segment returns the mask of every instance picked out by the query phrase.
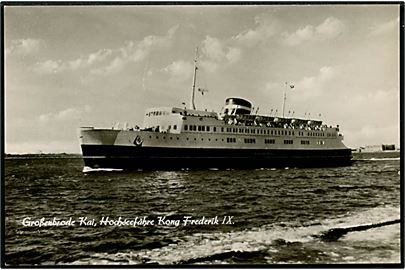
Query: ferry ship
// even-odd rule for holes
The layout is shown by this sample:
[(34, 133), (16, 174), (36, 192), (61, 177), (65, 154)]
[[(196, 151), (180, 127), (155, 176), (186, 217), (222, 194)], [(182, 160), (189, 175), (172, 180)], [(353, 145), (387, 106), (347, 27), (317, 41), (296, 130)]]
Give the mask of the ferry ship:
[(322, 121), (290, 117), (258, 115), (254, 113), (252, 103), (244, 98), (236, 97), (230, 97), (225, 100), (225, 105), (219, 113), (196, 109), (194, 101), (197, 72), (197, 56), (194, 62), (194, 72), (190, 108), (170, 107), (151, 108), (146, 110), (142, 127), (107, 128), (81, 127), (79, 131), (79, 137), (84, 163), (84, 171), (99, 170), (162, 169), (166, 170), (189, 169), (260, 168), (346, 166), (352, 164), (352, 150), (343, 144), (343, 136), (340, 132), (338, 125), (334, 127), (326, 125)]

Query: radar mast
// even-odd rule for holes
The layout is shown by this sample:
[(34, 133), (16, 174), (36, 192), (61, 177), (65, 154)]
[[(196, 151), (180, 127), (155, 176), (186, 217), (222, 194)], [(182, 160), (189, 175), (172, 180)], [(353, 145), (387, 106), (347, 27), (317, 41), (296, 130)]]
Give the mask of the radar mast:
[(196, 47), (196, 54), (195, 52), (194, 66), (193, 80), (192, 89), (192, 93), (190, 105), (190, 109), (194, 110), (196, 109), (195, 104), (195, 88), (197, 75), (198, 65), (197, 67), (198, 55), (198, 47)]

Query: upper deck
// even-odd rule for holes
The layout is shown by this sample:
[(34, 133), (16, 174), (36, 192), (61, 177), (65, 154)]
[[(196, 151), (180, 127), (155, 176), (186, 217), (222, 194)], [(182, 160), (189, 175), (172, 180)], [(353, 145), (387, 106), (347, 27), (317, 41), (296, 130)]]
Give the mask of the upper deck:
[(214, 112), (202, 111), (200, 110), (184, 109), (176, 107), (158, 107), (154, 108), (146, 109), (143, 125), (143, 129), (152, 130), (163, 132), (179, 133), (187, 117), (195, 117), (207, 119), (218, 119), (218, 114)]
[[(220, 114), (213, 112), (174, 107), (159, 107), (146, 110), (144, 122), (143, 126), (141, 130), (152, 132), (191, 135), (211, 136), (222, 135), (231, 136), (244, 139), (245, 137), (256, 138), (268, 137), (269, 138), (283, 136), (290, 139), (298, 138), (307, 139), (311, 140), (303, 142), (311, 144), (312, 139), (317, 144), (324, 144), (326, 140), (338, 139), (340, 142), (344, 137), (339, 133), (339, 127), (326, 126), (322, 121), (297, 118), (287, 118), (272, 116), (249, 114), (236, 114), (238, 107), (235, 110), (227, 108)], [(231, 102), (227, 102), (231, 107), (236, 105)], [(246, 103), (243, 107), (247, 108)]]
[[(121, 133), (115, 143), (124, 144), (131, 143), (138, 134), (142, 138), (144, 146), (155, 147), (205, 148), (248, 149), (330, 149), (345, 148), (342, 143), (343, 137), (339, 132), (339, 126), (334, 127), (325, 125), (322, 121), (318, 120), (260, 115), (252, 113), (252, 105), (248, 102), (241, 102), (240, 98), (227, 99), (226, 104), (221, 113), (174, 107), (159, 107), (147, 109), (145, 113), (143, 127), (134, 129), (138, 132)], [(127, 128), (122, 131), (129, 131), (134, 130)]]

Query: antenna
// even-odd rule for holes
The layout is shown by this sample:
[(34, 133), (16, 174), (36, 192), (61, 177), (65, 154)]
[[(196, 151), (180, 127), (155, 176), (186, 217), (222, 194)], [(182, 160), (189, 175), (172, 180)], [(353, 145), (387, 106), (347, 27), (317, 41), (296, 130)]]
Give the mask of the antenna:
[(282, 113), (283, 119), (285, 114), (284, 111), (285, 113), (285, 103), (287, 98), (286, 94), (287, 90), (289, 85), (290, 89), (294, 89), (295, 86), (292, 84), (287, 83), (289, 82), (285, 82), (284, 95), (283, 102)]
[(193, 80), (192, 91), (192, 95), (190, 105), (191, 107), (189, 108), (194, 110), (196, 109), (194, 100), (195, 98), (195, 87), (197, 75), (197, 71), (198, 67), (197, 68), (198, 54), (198, 47), (196, 47), (196, 50), (194, 62), (194, 69)]
[(285, 82), (285, 86), (286, 86), (284, 90), (283, 107), (282, 105), (282, 117), (284, 118), (285, 105), (286, 99), (286, 89), (288, 85), (288, 82)]

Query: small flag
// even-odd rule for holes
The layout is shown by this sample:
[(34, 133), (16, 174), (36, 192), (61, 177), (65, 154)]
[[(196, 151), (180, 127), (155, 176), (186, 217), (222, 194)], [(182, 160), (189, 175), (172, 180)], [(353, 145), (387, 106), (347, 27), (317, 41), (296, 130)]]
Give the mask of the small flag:
[(208, 89), (198, 88), (198, 90), (203, 96), (204, 94), (204, 92), (208, 92)]

